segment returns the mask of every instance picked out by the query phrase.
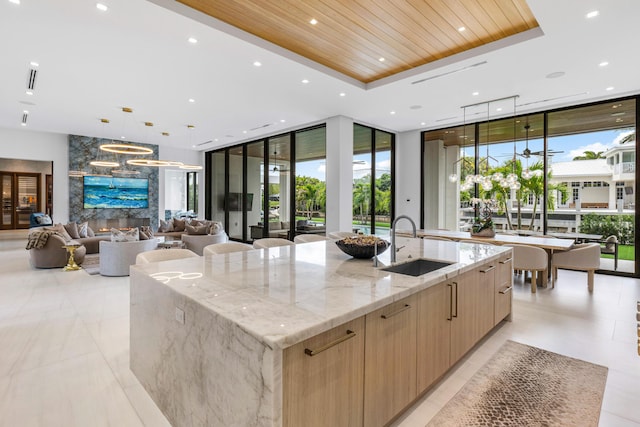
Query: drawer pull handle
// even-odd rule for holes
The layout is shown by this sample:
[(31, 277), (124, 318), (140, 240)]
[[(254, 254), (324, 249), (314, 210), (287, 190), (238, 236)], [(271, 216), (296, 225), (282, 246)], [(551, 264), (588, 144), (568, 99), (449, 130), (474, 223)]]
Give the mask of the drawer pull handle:
[(454, 285), (455, 283), (455, 314), (452, 314), (453, 319), (458, 317), (458, 284), (457, 282), (453, 282)]
[(321, 347), (316, 350), (313, 350), (306, 347), (304, 351), (306, 355), (310, 356), (314, 356), (322, 352), (347, 340), (356, 336), (356, 333), (348, 329), (345, 335)]
[(510, 286), (508, 287), (503, 290), (499, 291), (500, 294), (505, 294), (509, 292), (513, 289), (513, 286)]
[(512, 261), (512, 258), (508, 258), (506, 259), (498, 262), (501, 264), (506, 264)]
[(448, 321), (451, 321), (453, 317), (453, 285), (451, 284), (447, 284), (447, 288), (448, 286), (450, 291), (449, 294), (449, 298), (450, 296), (449, 303), (449, 314), (447, 318)]
[(496, 268), (494, 267), (496, 266), (490, 266), (490, 267), (484, 270), (480, 270), (481, 273), (486, 273)]
[(401, 308), (396, 311), (389, 314), (384, 315), (386, 314), (381, 315), (382, 320), (383, 319), (387, 319), (400, 313), (410, 308), (411, 308), (409, 304), (405, 304), (404, 307)]

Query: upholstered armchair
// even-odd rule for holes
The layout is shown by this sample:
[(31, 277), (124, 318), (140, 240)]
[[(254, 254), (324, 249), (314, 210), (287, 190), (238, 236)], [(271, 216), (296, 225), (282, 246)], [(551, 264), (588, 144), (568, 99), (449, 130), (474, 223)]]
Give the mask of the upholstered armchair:
[(571, 270), (586, 271), (588, 274), (588, 288), (589, 292), (593, 291), (595, 271), (600, 267), (600, 245), (597, 243), (587, 243), (583, 244), (576, 244), (569, 251), (555, 252), (552, 258), (553, 281), (553, 285), (557, 279), (557, 272), (558, 268), (571, 269)]
[[(42, 248), (33, 248), (29, 249), (30, 262), (33, 267), (38, 268), (61, 268), (67, 265), (69, 255), (67, 251), (63, 246), (72, 243), (79, 243), (75, 241), (67, 242), (62, 236), (55, 234), (51, 234)], [(74, 258), (77, 264), (82, 264), (86, 253), (86, 246), (81, 246), (74, 251)]]

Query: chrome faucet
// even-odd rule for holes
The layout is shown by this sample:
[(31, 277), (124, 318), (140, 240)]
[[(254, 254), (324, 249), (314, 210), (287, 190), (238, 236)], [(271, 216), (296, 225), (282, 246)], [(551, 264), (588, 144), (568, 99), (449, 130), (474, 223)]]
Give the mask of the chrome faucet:
[(400, 215), (395, 218), (391, 226), (390, 235), (391, 233), (391, 244), (390, 251), (391, 249), (390, 259), (392, 263), (396, 263), (396, 252), (400, 249), (396, 249), (396, 241), (395, 243), (396, 235), (396, 224), (400, 219), (404, 218), (408, 220), (411, 224), (413, 229), (413, 237), (416, 238), (417, 234), (415, 222), (407, 215)]

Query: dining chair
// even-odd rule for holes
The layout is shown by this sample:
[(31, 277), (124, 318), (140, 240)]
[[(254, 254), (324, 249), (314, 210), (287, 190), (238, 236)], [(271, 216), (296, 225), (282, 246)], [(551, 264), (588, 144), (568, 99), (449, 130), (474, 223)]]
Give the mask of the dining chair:
[(245, 251), (253, 250), (253, 247), (250, 245), (238, 242), (226, 242), (222, 243), (217, 243), (206, 246), (203, 250), (203, 255), (215, 255), (229, 253)]
[(526, 280), (526, 271), (531, 271), (531, 292), (536, 294), (537, 286), (537, 280), (538, 272), (542, 273), (545, 279), (548, 266), (548, 255), (545, 250), (537, 247), (525, 245), (511, 244), (505, 244), (504, 247), (512, 247), (513, 251), (513, 269), (524, 271), (524, 280)]
[(329, 240), (330, 239), (326, 237), (321, 235), (315, 234), (302, 234), (294, 237), (294, 243), (305, 243), (321, 241)]
[(137, 255), (135, 259), (135, 264), (144, 264), (157, 262), (171, 260), (181, 259), (194, 257), (198, 257), (200, 256), (188, 249), (181, 249), (178, 248), (174, 249), (159, 249), (148, 251), (142, 252)]
[(265, 238), (261, 239), (253, 240), (253, 249), (262, 249), (274, 247), (289, 246), (296, 246), (293, 242), (283, 238)]
[(577, 244), (567, 251), (555, 252), (552, 258), (552, 269), (553, 273), (552, 282), (553, 287), (557, 278), (558, 268), (571, 269), (571, 270), (586, 271), (588, 274), (588, 288), (589, 292), (593, 292), (595, 271), (600, 267), (600, 243), (584, 243), (582, 244)]

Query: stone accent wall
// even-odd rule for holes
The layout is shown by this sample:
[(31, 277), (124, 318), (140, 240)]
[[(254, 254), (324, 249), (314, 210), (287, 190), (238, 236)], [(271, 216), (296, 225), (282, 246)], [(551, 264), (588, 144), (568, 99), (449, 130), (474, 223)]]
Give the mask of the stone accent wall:
[[(92, 223), (116, 219), (122, 224), (128, 219), (147, 219), (154, 230), (158, 228), (159, 208), (158, 196), (159, 192), (159, 172), (157, 167), (137, 167), (127, 166), (127, 168), (141, 171), (137, 177), (149, 179), (149, 207), (145, 209), (83, 209), (83, 176), (69, 176), (69, 220), (79, 222), (89, 221)], [(142, 158), (158, 160), (158, 145), (121, 141), (114, 141), (107, 139), (73, 135), (69, 135), (69, 172), (78, 171), (84, 172), (88, 175), (109, 175), (112, 168), (106, 167), (98, 167), (90, 165), (90, 161), (99, 158), (103, 159), (108, 153), (99, 151), (99, 145), (113, 143), (129, 143), (150, 148), (154, 152)], [(122, 163), (139, 156), (118, 154), (118, 160)], [(140, 221), (130, 221), (135, 224)]]

